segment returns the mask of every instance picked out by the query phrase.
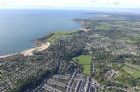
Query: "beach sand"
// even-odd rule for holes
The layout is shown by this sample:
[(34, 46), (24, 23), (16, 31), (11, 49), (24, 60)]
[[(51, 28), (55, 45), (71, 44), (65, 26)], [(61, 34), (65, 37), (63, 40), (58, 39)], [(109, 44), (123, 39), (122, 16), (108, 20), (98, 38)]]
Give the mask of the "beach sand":
[(20, 53), (21, 54), (25, 56), (29, 56), (33, 55), (34, 50), (35, 51), (40, 52), (38, 51), (42, 51), (46, 49), (50, 46), (50, 43), (48, 42), (46, 43), (44, 43), (37, 47), (28, 49)]
[(20, 54), (26, 56), (32, 56), (34, 51), (38, 52), (41, 51), (45, 50), (46, 49), (50, 46), (50, 43), (48, 42), (44, 43), (43, 43), (36, 47), (28, 49), (19, 53), (12, 54), (1, 56), (0, 57), (1, 58), (5, 58), (11, 56), (17, 55)]
[(19, 53), (14, 53), (16, 54), (12, 54), (0, 56), (0, 58), (5, 58), (11, 56), (17, 55)]

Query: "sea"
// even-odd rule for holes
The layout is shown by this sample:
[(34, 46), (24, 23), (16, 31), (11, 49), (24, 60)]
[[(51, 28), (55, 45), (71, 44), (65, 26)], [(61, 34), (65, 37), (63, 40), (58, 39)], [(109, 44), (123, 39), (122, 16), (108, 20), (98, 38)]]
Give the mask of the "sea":
[(7, 10), (0, 10), (0, 56), (5, 55), (16, 53), (18, 53), (34, 46), (34, 44), (33, 40), (45, 36), (50, 33), (52, 32), (61, 31), (73, 31), (77, 30), (81, 28), (79, 24), (72, 20), (75, 18), (87, 18), (92, 16), (87, 14), (85, 14), (89, 11), (77, 10), (58, 10), (50, 9), (52, 10), (46, 9), (40, 9), (42, 10), (36, 9), (19, 9), (15, 10), (9, 9), (5, 9)]

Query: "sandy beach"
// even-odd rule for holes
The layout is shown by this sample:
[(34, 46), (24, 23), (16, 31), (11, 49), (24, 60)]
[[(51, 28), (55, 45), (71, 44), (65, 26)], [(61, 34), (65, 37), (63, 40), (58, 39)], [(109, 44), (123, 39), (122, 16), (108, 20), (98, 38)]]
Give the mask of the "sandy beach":
[(0, 56), (0, 58), (5, 58), (11, 56), (17, 55), (19, 53), (14, 53), (16, 54), (12, 54)]
[(42, 51), (46, 49), (51, 45), (49, 44), (51, 43), (48, 42), (44, 43), (37, 47), (28, 49), (20, 53), (21, 54), (25, 56), (29, 56), (33, 55), (34, 50), (35, 51), (39, 52), (37, 51)]
[(5, 58), (11, 56), (18, 55), (16, 54), (21, 54), (25, 56), (29, 56), (33, 55), (34, 50), (35, 51), (40, 52), (38, 51), (42, 51), (46, 49), (50, 46), (50, 43), (48, 42), (44, 43), (43, 43), (36, 47), (32, 48), (26, 50), (21, 52), (21, 53), (10, 54), (8, 55), (0, 56), (0, 58)]

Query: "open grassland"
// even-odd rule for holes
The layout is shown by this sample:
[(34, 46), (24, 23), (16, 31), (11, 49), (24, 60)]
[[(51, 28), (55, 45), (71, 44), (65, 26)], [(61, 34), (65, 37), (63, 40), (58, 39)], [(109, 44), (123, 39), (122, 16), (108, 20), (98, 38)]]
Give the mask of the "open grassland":
[(59, 39), (62, 38), (70, 36), (73, 32), (55, 32), (51, 35), (52, 36), (48, 38), (47, 41), (52, 43), (53, 42), (54, 42)]
[(89, 55), (80, 55), (80, 56), (73, 58), (73, 61), (80, 64), (81, 65), (83, 65), (84, 71), (83, 69), (83, 74), (88, 75), (90, 75), (90, 71), (91, 69), (90, 65), (91, 61), (91, 56)]
[(100, 22), (102, 23), (98, 23), (95, 25), (93, 25), (96, 31), (97, 30), (107, 30), (111, 29), (111, 25), (110, 24), (105, 22)]
[(140, 78), (140, 67), (136, 65), (133, 65), (129, 63), (127, 63), (122, 67), (122, 71), (123, 70), (127, 73), (135, 78)]

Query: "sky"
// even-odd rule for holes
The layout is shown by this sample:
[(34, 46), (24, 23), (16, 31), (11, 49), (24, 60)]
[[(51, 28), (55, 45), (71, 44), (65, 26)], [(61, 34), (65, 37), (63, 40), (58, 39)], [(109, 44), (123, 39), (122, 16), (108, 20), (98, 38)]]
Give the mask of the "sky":
[(140, 0), (0, 0), (0, 8), (82, 8), (80, 7), (85, 8), (90, 8), (88, 9), (97, 8), (103, 7), (112, 8), (140, 8)]

